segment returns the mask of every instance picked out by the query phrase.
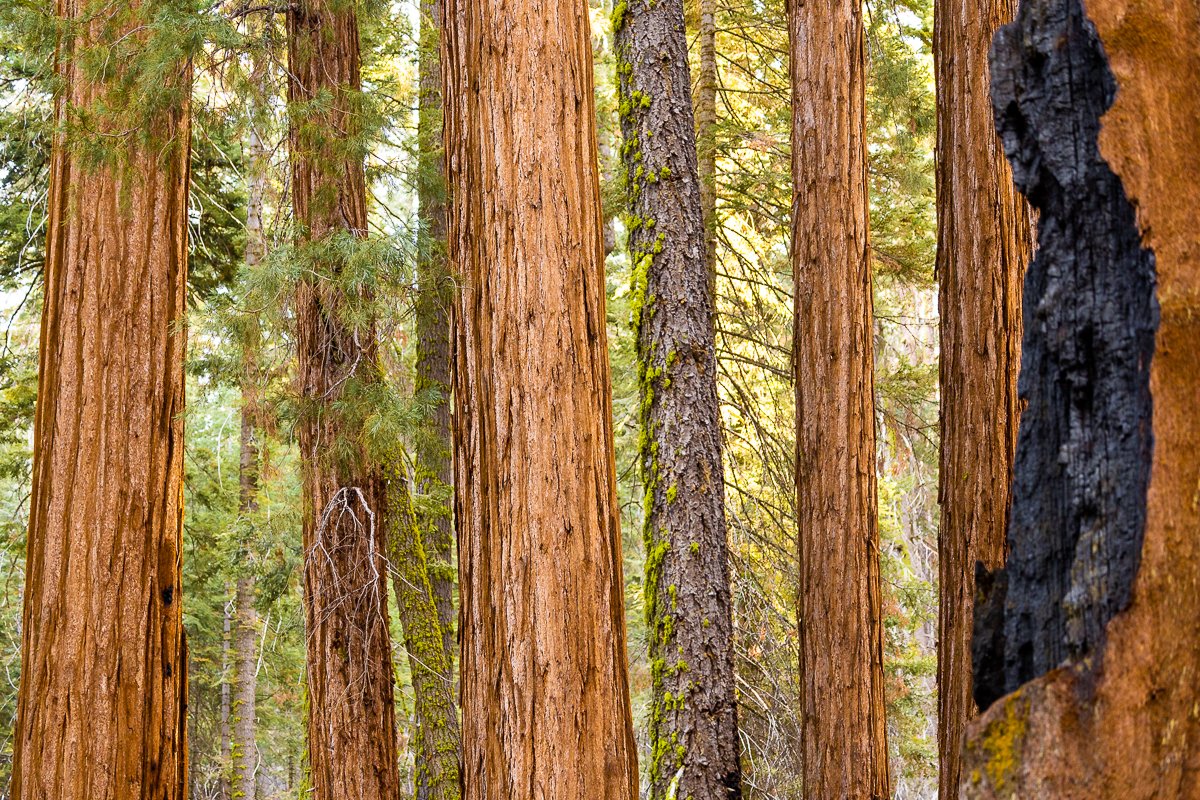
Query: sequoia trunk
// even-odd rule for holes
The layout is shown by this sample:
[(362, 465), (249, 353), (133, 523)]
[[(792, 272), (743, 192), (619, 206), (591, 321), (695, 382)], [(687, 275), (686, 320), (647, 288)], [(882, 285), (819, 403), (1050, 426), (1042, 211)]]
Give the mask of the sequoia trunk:
[[(182, 329), (186, 283), (190, 65), (178, 64), (167, 80), (178, 92), (171, 106), (141, 109), (144, 138), (120, 136), (128, 121), (119, 97), (85, 70), (87, 51), (122, 40), (145, 44), (145, 18), (156, 12), (156, 3), (132, 4), (116, 16), (95, 17), (88, 3), (58, 0), (53, 13), (76, 25), (59, 43), (57, 73), (63, 84), (56, 102), (48, 197), (48, 229), (22, 638), (22, 667), (14, 751), (12, 797), (18, 800), (183, 800), (186, 790), (186, 649), (181, 612), (181, 560), (185, 333)], [(94, 138), (67, 124), (88, 112)], [(81, 152), (84, 146), (105, 151), (98, 164)]]
[(364, 800), (393, 800), (400, 792), (386, 582), (386, 560), (382, 474), (367, 452), (360, 433), (341, 405), (349, 390), (367, 392), (380, 380), (373, 321), (351, 318), (350, 307), (365, 300), (345, 295), (336, 280), (349, 242), (366, 236), (367, 218), (364, 166), (358, 152), (362, 113), (359, 40), (354, 3), (303, 0), (288, 7), (290, 132), (294, 213), (301, 242), (317, 264), (297, 288), (295, 303), (300, 404), (299, 437), (303, 478), (309, 758), (315, 800), (349, 797)]
[(470, 800), (547, 797), (559, 800), (635, 800), (637, 774), (627, 675), (619, 521), (616, 505), (600, 203), (588, 5), (584, 0), (552, 0), (537, 7), (489, 0), (446, 0), (443, 33), (450, 262), (459, 273), (454, 376), (456, 510), (459, 544), (464, 788)]
[(1200, 66), (1195, 34), (1200, 28), (1196, 4), (1156, 0), (1087, 0), (1024, 0), (1015, 23), (997, 36), (993, 61), (993, 94), (1004, 143), (1019, 185), (1039, 212), (1039, 251), (1027, 278), (1020, 392), (1029, 402), (1021, 423), (1015, 469), (1008, 567), (988, 576), (976, 627), (975, 695), (983, 707), (1005, 693), (968, 732), (961, 785), (966, 796), (1122, 800), (1200, 797), (1195, 775), (1200, 766), (1197, 672), (1200, 668), (1200, 517), (1195, 494), (1200, 481), (1200, 419), (1196, 413), (1200, 350), (1200, 271), (1192, 218), (1200, 195), (1193, 178), (1200, 170), (1200, 100), (1188, 88)]
[(938, 544), (939, 580), (938, 692), (939, 793), (942, 800), (957, 798), (962, 741), (966, 722), (976, 713), (971, 684), (971, 644), (976, 562), (991, 570), (1003, 566), (1011, 480), (1019, 417), (1016, 389), (1020, 350), (1022, 280), (1031, 252), (1030, 209), (1016, 190), (997, 135), (989, 95), (988, 51), (995, 30), (1014, 16), (1017, 0), (936, 0), (934, 45), (938, 124), (937, 167), (940, 340), (941, 444), (939, 498), (942, 513)]
[(793, 116), (792, 145), (793, 199), (794, 349), (797, 414), (797, 481), (800, 567), (799, 610), (803, 716), (802, 733), (803, 778), (806, 798), (857, 800), (890, 797), (882, 662), (883, 644), (875, 466), (872, 287), (866, 166), (864, 31), (861, 4), (854, 0), (820, 3), (792, 0), (789, 6)]
[(634, 263), (634, 317), (641, 384), (641, 473), (645, 497), (644, 536), (647, 556), (644, 588), (652, 675), (649, 783), (650, 798), (692, 797), (696, 800), (727, 800), (741, 796), (732, 641), (732, 624), (714, 335), (714, 302), (707, 258), (682, 0), (632, 0), (619, 6), (614, 21), (628, 200), (629, 250)]

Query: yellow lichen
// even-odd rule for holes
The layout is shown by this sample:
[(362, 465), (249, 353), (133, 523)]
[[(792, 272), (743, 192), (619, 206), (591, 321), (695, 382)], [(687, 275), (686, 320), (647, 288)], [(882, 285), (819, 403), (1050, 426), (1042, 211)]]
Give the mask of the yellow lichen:
[(980, 744), (986, 754), (984, 768), (988, 778), (996, 792), (1002, 792), (1015, 776), (1020, 760), (1020, 754), (1027, 728), (1027, 707), (1018, 694), (1005, 699), (1004, 715), (989, 723), (980, 740)]

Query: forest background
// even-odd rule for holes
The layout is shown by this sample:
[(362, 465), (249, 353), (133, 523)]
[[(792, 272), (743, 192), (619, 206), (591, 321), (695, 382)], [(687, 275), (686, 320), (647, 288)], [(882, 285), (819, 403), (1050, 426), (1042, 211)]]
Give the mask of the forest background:
[[(238, 582), (254, 585), (256, 693), (255, 771), (259, 798), (301, 797), (304, 790), (304, 635), (300, 588), (302, 551), (289, 295), (304, 260), (293, 248), (287, 163), (282, 18), (251, 4), (181, 3), (173, 24), (179, 45), (194, 52), (186, 440), (184, 610), (189, 647), (191, 798), (218, 798), (229, 791), (231, 728), (239, 713), (230, 682), (236, 657), (234, 613)], [(787, 33), (782, 0), (719, 0), (716, 17), (717, 346), (734, 608), (737, 684), (744, 788), (752, 798), (796, 798), (800, 776), (793, 386)], [(931, 0), (872, 0), (866, 3), (869, 161), (875, 316), (877, 452), (890, 756), (898, 799), (935, 796), (937, 769), (935, 674), (937, 539), (937, 290), (935, 273), (934, 101)], [(40, 3), (17, 0), (0, 9), (0, 537), (0, 800), (7, 800), (20, 661), (21, 615), (49, 156), (52, 25)], [(415, 451), (436, 393), (415, 390), (415, 257), (430, 235), (418, 214), (417, 187), (429, 178), (431, 159), (418, 134), (419, 7), (375, 2), (362, 11), (365, 91), (372, 113), (368, 156), (372, 249), (359, 277), (372, 283), (393, 393), (366, 412)], [(608, 320), (634, 715), (644, 769), (651, 675), (643, 597), (642, 495), (637, 466), (640, 400), (633, 334), (632, 271), (621, 214), (624, 196), (610, 1), (592, 0), (591, 11), (607, 258)], [(253, 413), (263, 458), (256, 510), (238, 511), (244, 336), (251, 327), (258, 337)], [(254, 267), (245, 267), (248, 156), (255, 135), (268, 152), (263, 215), (269, 255)], [(402, 636), (395, 634), (402, 771), (410, 788), (415, 780), (414, 711)], [(419, 512), (448, 514), (448, 493), (436, 489), (415, 495)], [(689, 9), (693, 81), (699, 72), (699, 8)], [(262, 91), (265, 113), (250, 114), (250, 91)], [(255, 62), (269, 65), (259, 89), (251, 89)]]

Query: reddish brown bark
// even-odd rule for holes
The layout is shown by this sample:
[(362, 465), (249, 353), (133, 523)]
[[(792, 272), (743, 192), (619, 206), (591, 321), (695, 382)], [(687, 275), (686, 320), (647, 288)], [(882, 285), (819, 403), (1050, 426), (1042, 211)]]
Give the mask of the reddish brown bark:
[(883, 642), (876, 491), (872, 289), (866, 166), (864, 30), (861, 5), (855, 0), (837, 0), (833, 4), (792, 0), (788, 7), (793, 108), (792, 155), (793, 185), (794, 354), (797, 413), (797, 478), (800, 564), (799, 611), (803, 703), (802, 750), (805, 795), (816, 800), (855, 800), (890, 797), (882, 662)]
[[(1085, 16), (1072, 41), (1086, 40), (1093, 26), (1098, 38), (1091, 51), (1106, 59), (1116, 84), (1100, 93), (1115, 103), (1101, 119), (1098, 156), (1114, 171), (1134, 211), (1142, 246), (1152, 249), (1159, 314), (1148, 378), (1153, 411), (1150, 419), (1131, 420), (1132, 427), (1114, 426), (1112, 441), (1124, 442), (1128, 430), (1152, 430), (1148, 486), (1137, 502), (1145, 508), (1138, 568), (1127, 608), (1108, 621), (1094, 649), (1029, 682), (993, 706), (969, 731), (962, 781), (965, 796), (983, 798), (1036, 797), (1114, 800), (1200, 797), (1196, 775), (1200, 768), (1200, 698), (1195, 677), (1200, 669), (1200, 510), (1195, 497), (1200, 480), (1200, 423), (1196, 377), (1200, 372), (1200, 260), (1195, 246), (1194, 213), (1200, 194), (1193, 178), (1200, 170), (1200, 100), (1189, 87), (1200, 67), (1200, 53), (1194, 33), (1200, 30), (1200, 10), (1192, 3), (1169, 0), (1092, 0), (1069, 10)], [(1038, 24), (1066, 13), (1055, 1), (1037, 4)], [(1099, 589), (1112, 584), (1112, 576), (1084, 574)], [(1079, 140), (1070, 144), (1078, 151), (1095, 145)], [(1087, 250), (1088, 242), (1076, 242), (1075, 250)], [(1069, 233), (1081, 228), (1061, 225)]]
[[(178, 105), (152, 110), (144, 139), (118, 136), (122, 121), (107, 113), (92, 116), (97, 141), (63, 131), (68, 121), (113, 99), (108, 86), (91, 78), (75, 59), (84, 49), (123, 35), (136, 37), (141, 12), (152, 10), (153, 3), (131, 8), (114, 30), (95, 16), (59, 46), (57, 71), (64, 84), (54, 112), (60, 128), (51, 153), (48, 232), (23, 627), (22, 667), (11, 796), (23, 800), (183, 800), (186, 787), (186, 650), (181, 614), (182, 475), (185, 335), (182, 330), (187, 260), (188, 112), (184, 91)], [(58, 0), (55, 15), (78, 23), (89, 10), (85, 2)], [(81, 146), (104, 147), (110, 157), (97, 166), (80, 153)], [(182, 65), (171, 80), (189, 86), (190, 66)]]
[(351, 320), (350, 308), (370, 298), (346, 296), (337, 282), (341, 246), (329, 246), (336, 236), (365, 238), (367, 225), (365, 174), (359, 149), (362, 112), (359, 37), (354, 5), (334, 0), (304, 0), (289, 7), (288, 20), (293, 204), (301, 243), (318, 261), (314, 276), (303, 279), (296, 291), (296, 329), (301, 410), (299, 433), (303, 477), (309, 758), (314, 797), (320, 800), (348, 797), (366, 800), (394, 800), (399, 790), (392, 665), (387, 603), (383, 481), (379, 465), (372, 463), (356, 424), (339, 402), (351, 391), (369, 390), (380, 378), (373, 321)]
[(486, 0), (446, 0), (443, 31), (450, 259), (461, 286), (457, 307), (455, 394), (455, 484), (460, 563), (464, 796), (473, 800), (545, 797), (561, 800), (633, 800), (637, 795), (637, 775), (627, 675), (619, 521), (616, 505), (597, 150), (588, 8), (584, 0), (552, 0), (537, 7)]
[(939, 792), (942, 800), (957, 798), (962, 740), (966, 723), (976, 712), (971, 683), (971, 646), (976, 561), (993, 570), (1004, 564), (1010, 489), (1019, 418), (1016, 382), (1020, 356), (1022, 280), (1032, 249), (1030, 210), (1016, 190), (996, 132), (989, 91), (988, 52), (997, 27), (1012, 20), (1017, 0), (936, 0), (934, 50), (937, 85), (938, 278), (939, 282), (941, 427), (940, 475), (938, 690)]

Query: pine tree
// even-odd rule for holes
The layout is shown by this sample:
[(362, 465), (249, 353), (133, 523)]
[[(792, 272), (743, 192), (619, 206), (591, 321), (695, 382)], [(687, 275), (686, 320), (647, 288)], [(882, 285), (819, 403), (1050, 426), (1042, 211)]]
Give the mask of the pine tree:
[(399, 618), (402, 627), (413, 686), (417, 745), (417, 796), (423, 800), (459, 800), (461, 794), (459, 757), (461, 734), (454, 698), (452, 664), (444, 648), (444, 641), (420, 526), (412, 506), (411, 494), (402, 464), (397, 460), (387, 474), (387, 514), (389, 551)]
[(792, 149), (793, 201), (794, 351), (797, 428), (796, 476), (800, 558), (799, 617), (803, 706), (802, 749), (804, 790), (809, 798), (885, 798), (890, 796), (883, 687), (883, 639), (876, 487), (872, 288), (866, 158), (864, 29), (860, 3), (840, 0), (830, 6), (793, 1), (789, 8), (793, 117)]
[(446, 1), (443, 28), (446, 164), (450, 197), (448, 250), (460, 284), (455, 333), (455, 485), (460, 567), (464, 792), (472, 800), (506, 800), (515, 796), (631, 800), (637, 797), (637, 773), (626, 662), (620, 532), (616, 499), (596, 133), (587, 5), (579, 0), (555, 0), (537, 9), (495, 2)]
[(307, 0), (288, 7), (290, 145), (294, 218), (299, 232), (298, 254), (306, 263), (295, 297), (300, 404), (299, 441), (303, 478), (309, 758), (314, 798), (326, 800), (343, 797), (389, 800), (400, 792), (386, 580), (386, 537), (383, 474), (363, 439), (358, 405), (382, 386), (370, 287), (357, 271), (367, 222), (359, 36), (355, 3)]
[(697, 155), (682, 0), (634, 1), (618, 5), (613, 18), (628, 197), (629, 250), (634, 263), (634, 317), (641, 384), (641, 472), (645, 498), (644, 538), (646, 547), (645, 597), (652, 677), (649, 788), (651, 798), (693, 797), (697, 800), (740, 798), (740, 775), (732, 643), (732, 618), (714, 335), (714, 301)]
[(1195, 496), (1200, 480), (1200, 420), (1195, 413), (1200, 337), (1195, 311), (1200, 281), (1192, 215), (1200, 195), (1194, 183), (1200, 128), (1200, 102), (1187, 88), (1200, 64), (1200, 47), (1175, 35), (1200, 26), (1200, 11), (1192, 4), (1146, 0), (1135, 7), (1117, 0), (1027, 0), (995, 40), (992, 73), (996, 117), (1018, 186), (1038, 211), (1038, 252), (1027, 272), (1020, 393), (1026, 403), (1017, 444), (1007, 567), (985, 575), (976, 615), (975, 696), (986, 713), (968, 732), (963, 765), (962, 792), (973, 799), (1024, 796), (1136, 800), (1197, 797), (1194, 775), (1200, 732), (1195, 675), (1200, 665), (1200, 515)]
[(939, 498), (942, 509), (938, 546), (939, 582), (938, 689), (939, 793), (942, 800), (957, 798), (961, 744), (966, 723), (975, 713), (971, 690), (970, 654), (976, 561), (993, 570), (1003, 565), (1013, 461), (1019, 416), (1016, 388), (1020, 351), (1022, 281), (1032, 250), (1029, 207), (1018, 195), (996, 131), (990, 100), (987, 55), (995, 29), (1013, 18), (1016, 0), (989, 0), (968, 6), (940, 0), (935, 5), (935, 62), (938, 87), (938, 260), (940, 328), (941, 449)]
[(41, 344), (23, 622), (22, 665), (11, 797), (76, 800), (183, 800), (186, 787), (187, 654), (181, 614), (183, 375), (189, 137), (188, 93), (192, 76), (186, 54), (145, 23), (177, 11), (164, 2), (133, 3), (99, 16), (87, 3), (59, 0), (53, 13), (64, 22), (54, 67), (59, 80), (50, 178)]
[[(417, 354), (417, 393), (433, 390), (440, 395), (433, 407), (428, 431), (420, 437), (417, 458), (421, 489), (440, 498), (452, 486), (451, 450), (452, 446), (449, 395), (451, 378), (449, 313), (454, 300), (453, 283), (445, 262), (446, 213), (442, 137), (442, 106), (439, 26), (442, 0), (423, 0), (420, 21), (418, 136), (418, 205), (423, 226), (418, 259), (418, 292), (416, 302)], [(456, 656), (453, 559), (454, 533), (449, 509), (423, 521), (430, 572), (430, 580), (436, 601), (446, 657), (452, 674)]]
[[(258, 641), (259, 621), (255, 606), (256, 582), (253, 570), (243, 565), (244, 572), (236, 580), (234, 637), (236, 698), (233, 704), (232, 753), (233, 791), (238, 800), (255, 800), (257, 792), (256, 770)], [(269, 180), (269, 155), (264, 138), (267, 122), (266, 107), (269, 96), (269, 39), (273, 23), (269, 19), (263, 27), (251, 56), (252, 64), (248, 87), (249, 113), (246, 151), (247, 193), (246, 241), (244, 259), (248, 275), (261, 268), (267, 253), (267, 242), (263, 216)], [(260, 412), (258, 359), (262, 333), (256, 317), (243, 314), (242, 346), (238, 517), (243, 531), (253, 533), (253, 519), (258, 510), (260, 450), (256, 419)], [(250, 551), (244, 541), (241, 550)]]
[[(239, 576), (236, 581), (234, 603), (235, 610), (233, 643), (236, 696), (232, 702), (231, 761), (233, 776), (233, 796), (243, 800), (254, 800), (256, 793), (255, 767), (256, 755), (256, 731), (257, 651), (259, 620), (255, 607), (255, 579), (252, 573)], [(258, 471), (259, 456), (253, 418), (252, 390), (243, 394), (243, 408), (241, 412), (239, 488), (239, 516), (248, 521), (257, 511)], [(255, 205), (252, 190), (251, 209)]]
[(696, 84), (695, 113), (696, 138), (702, 214), (705, 228), (705, 256), (709, 271), (715, 275), (717, 268), (716, 171), (717, 149), (717, 101), (716, 0), (699, 0), (699, 67)]

